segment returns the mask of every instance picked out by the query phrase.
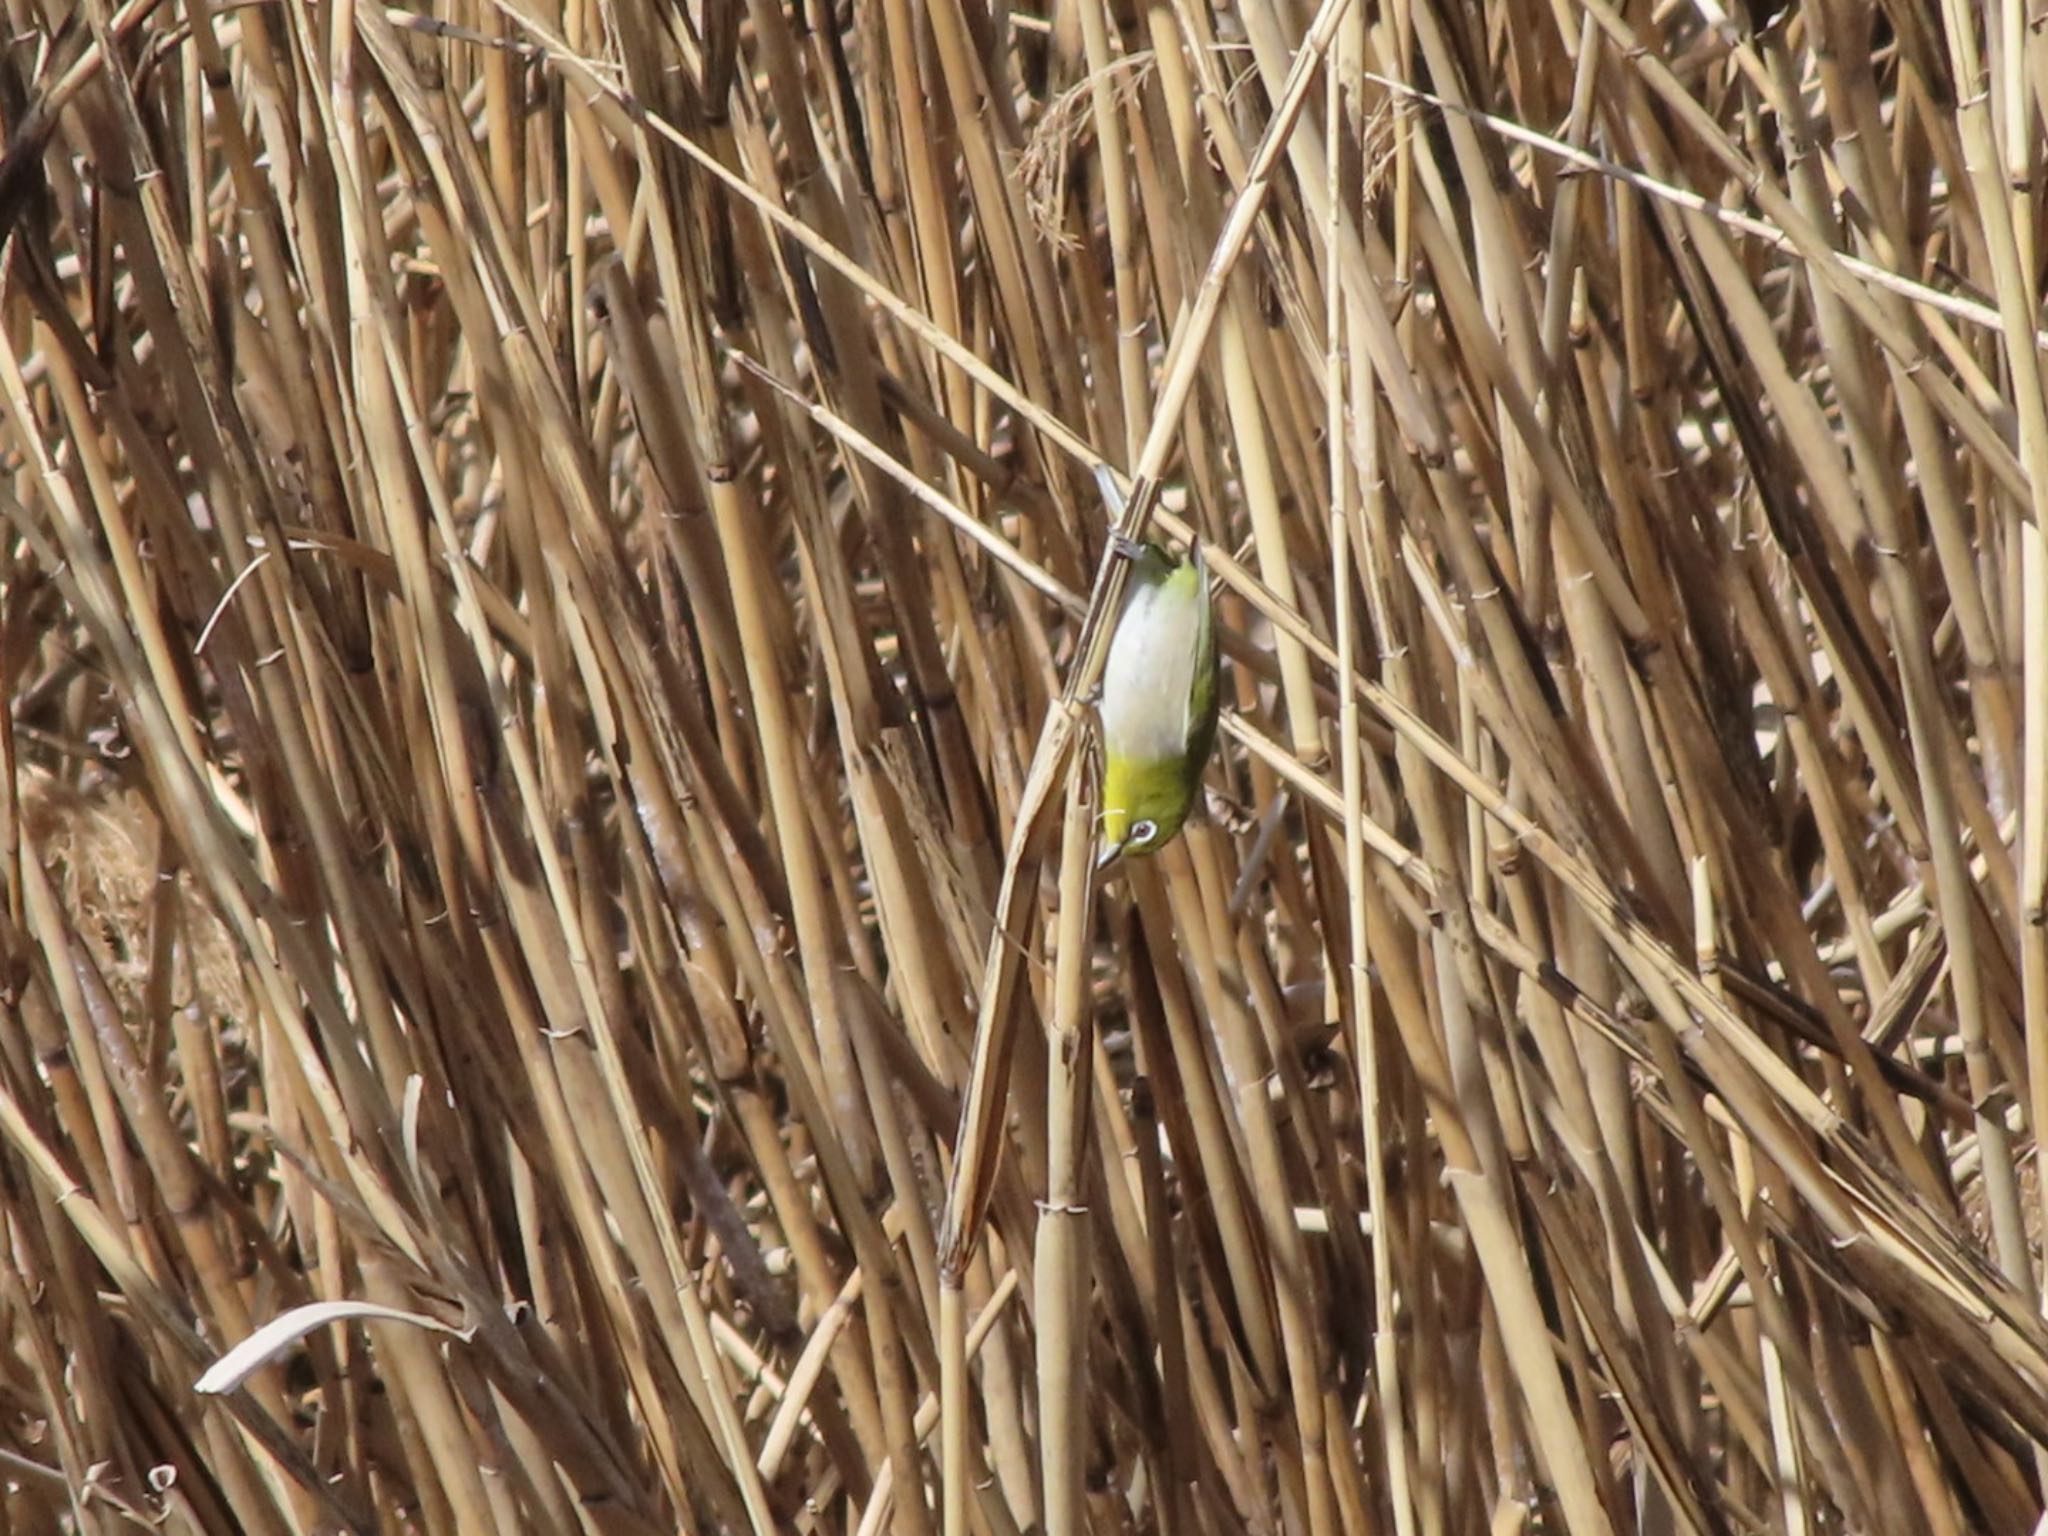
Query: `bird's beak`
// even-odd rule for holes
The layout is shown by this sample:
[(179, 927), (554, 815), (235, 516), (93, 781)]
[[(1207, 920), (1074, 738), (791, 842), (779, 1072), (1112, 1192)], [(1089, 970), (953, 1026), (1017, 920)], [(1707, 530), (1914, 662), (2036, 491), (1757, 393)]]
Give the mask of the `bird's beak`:
[(1095, 865), (1097, 872), (1105, 870), (1119, 859), (1124, 850), (1125, 844), (1121, 841), (1105, 843)]

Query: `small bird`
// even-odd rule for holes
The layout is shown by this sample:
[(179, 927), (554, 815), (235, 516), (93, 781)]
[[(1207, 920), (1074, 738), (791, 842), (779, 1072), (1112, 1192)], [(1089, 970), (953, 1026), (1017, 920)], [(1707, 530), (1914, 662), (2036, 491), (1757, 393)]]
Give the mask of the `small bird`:
[(1179, 560), (1154, 543), (1143, 543), (1131, 555), (1131, 581), (1105, 665), (1099, 704), (1104, 759), (1101, 868), (1123, 855), (1155, 853), (1180, 831), (1194, 804), (1216, 735), (1219, 704), (1218, 669), (1205, 564), (1198, 545), (1190, 559)]

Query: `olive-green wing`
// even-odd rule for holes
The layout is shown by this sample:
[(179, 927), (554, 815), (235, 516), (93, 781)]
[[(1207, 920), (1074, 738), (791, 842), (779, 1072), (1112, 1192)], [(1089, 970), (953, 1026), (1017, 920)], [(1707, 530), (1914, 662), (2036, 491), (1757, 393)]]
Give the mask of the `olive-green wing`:
[(1213, 746), (1217, 727), (1219, 679), (1215, 641), (1213, 607), (1210, 597), (1206, 563), (1199, 540), (1192, 547), (1197, 603), (1195, 654), (1189, 690), (1186, 739), (1191, 777), (1198, 778)]

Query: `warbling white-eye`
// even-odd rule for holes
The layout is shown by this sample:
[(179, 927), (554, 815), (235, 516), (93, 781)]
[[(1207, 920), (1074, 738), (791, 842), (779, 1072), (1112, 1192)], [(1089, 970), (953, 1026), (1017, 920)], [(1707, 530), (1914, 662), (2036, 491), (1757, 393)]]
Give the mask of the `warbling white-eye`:
[(1099, 703), (1103, 760), (1100, 868), (1121, 856), (1153, 853), (1177, 835), (1194, 805), (1216, 734), (1219, 703), (1218, 672), (1206, 570), (1198, 546), (1190, 559), (1178, 560), (1156, 544), (1144, 543), (1132, 554), (1130, 583), (1105, 664)]

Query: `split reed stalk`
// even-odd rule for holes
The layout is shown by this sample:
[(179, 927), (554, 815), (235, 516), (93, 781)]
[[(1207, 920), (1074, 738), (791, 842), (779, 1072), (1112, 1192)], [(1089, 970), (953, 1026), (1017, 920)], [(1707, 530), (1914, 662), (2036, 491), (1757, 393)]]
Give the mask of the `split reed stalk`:
[[(0, 1531), (1169, 1535), (2033, 1532), (2048, 1476), (2048, 1351), (2037, 1130), (2048, 1109), (2047, 26), (2023, 2), (1222, 0), (443, 1), (439, 4), (4, 0), (0, 116)], [(1166, 852), (1097, 869), (1093, 695), (1129, 573), (1115, 534), (1205, 545), (1228, 705), (1199, 820)]]

